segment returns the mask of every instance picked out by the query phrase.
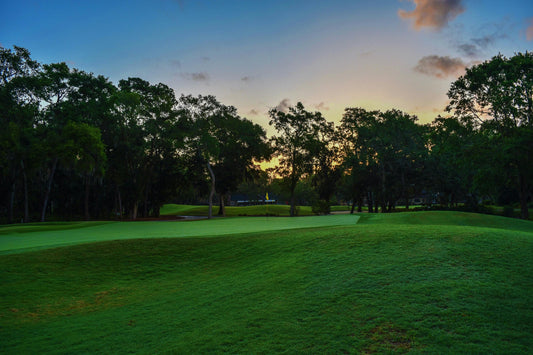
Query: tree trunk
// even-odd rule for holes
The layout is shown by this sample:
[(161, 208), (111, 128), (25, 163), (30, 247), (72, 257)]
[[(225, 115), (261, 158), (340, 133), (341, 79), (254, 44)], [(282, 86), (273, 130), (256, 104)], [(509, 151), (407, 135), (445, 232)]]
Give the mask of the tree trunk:
[(40, 221), (43, 222), (45, 221), (46, 211), (48, 204), (53, 180), (57, 166), (58, 162), (58, 158), (55, 158), (53, 164), (52, 168), (45, 193), (45, 194), (42, 211)]
[(29, 203), (28, 190), (27, 175), (25, 169), (24, 161), (22, 160), (21, 159), (21, 164), (23, 176), (23, 180), (24, 198), (24, 220), (23, 218), (24, 223), (28, 223), (29, 221)]
[(145, 190), (145, 193), (143, 207), (142, 217), (149, 217), (149, 212), (150, 208), (149, 203), (149, 190), (148, 185)]
[(153, 215), (155, 218), (159, 218), (160, 216), (160, 206), (158, 205), (153, 207)]
[(84, 209), (85, 219), (86, 221), (90, 220), (89, 205), (89, 195), (90, 191), (89, 176), (86, 176), (85, 179), (85, 190)]
[(406, 188), (405, 179), (405, 175), (402, 171), (402, 185), (403, 193), (405, 201), (405, 204), (406, 210), (409, 210), (409, 206), (408, 189)]
[(10, 194), (9, 197), (9, 204), (8, 223), (10, 224), (14, 223), (14, 206), (15, 194), (15, 190), (16, 186), (15, 181), (13, 181)]
[(295, 191), (297, 184), (298, 180), (294, 177), (296, 176), (291, 176), (290, 195), (290, 217), (294, 217), (296, 215), (295, 200)]
[(222, 216), (223, 212), (223, 207), (222, 196), (223, 195), (219, 194), (219, 209), (217, 214), (218, 216)]
[(519, 190), (519, 194), (521, 209), (521, 219), (529, 220), (529, 212), (527, 203), (528, 193), (528, 187), (527, 180), (524, 174), (520, 173), (519, 176), (519, 181), (520, 185)]
[(291, 193), (290, 202), (290, 217), (294, 217), (295, 215), (295, 196), (294, 192)]
[(373, 203), (372, 192), (368, 192), (367, 196), (368, 211), (369, 213), (373, 213), (374, 212), (373, 207)]
[(118, 207), (118, 211), (120, 219), (121, 220), (122, 220), (123, 212), (122, 202), (120, 190), (117, 184), (117, 191)]
[(212, 219), (213, 217), (212, 211), (213, 203), (213, 197), (215, 194), (215, 175), (212, 169), (210, 162), (208, 160), (207, 164), (207, 168), (211, 177), (211, 190), (209, 196), (209, 204), (208, 215), (208, 219)]
[(381, 195), (382, 193), (381, 200), (381, 213), (385, 213), (387, 209), (386, 196), (386, 178), (384, 165), (382, 165), (382, 177), (381, 181), (382, 187)]
[(226, 217), (225, 208), (225, 194), (219, 194), (219, 200), (220, 198), (219, 205), (219, 210), (218, 215), (221, 216)]
[(11, 188), (8, 194), (7, 204), (8, 208), (8, 223), (10, 224), (14, 223), (14, 206), (16, 190), (16, 169), (14, 168), (13, 170)]
[(131, 218), (133, 220), (135, 220), (137, 218), (138, 210), (138, 201), (137, 201), (135, 202), (134, 203), (132, 211)]
[(353, 214), (355, 209), (356, 201), (354, 197), (352, 200), (350, 215), (351, 214)]

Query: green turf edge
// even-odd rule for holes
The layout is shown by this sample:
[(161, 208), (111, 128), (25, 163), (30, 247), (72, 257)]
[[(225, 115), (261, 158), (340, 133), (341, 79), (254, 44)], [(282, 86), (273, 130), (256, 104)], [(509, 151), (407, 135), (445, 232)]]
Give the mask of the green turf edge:
[(16, 253), (54, 247), (110, 240), (137, 239), (142, 238), (172, 238), (195, 237), (206, 237), (278, 230), (310, 228), (344, 225), (355, 225), (360, 217), (356, 215), (330, 215), (328, 216), (290, 217), (250, 217), (218, 218), (210, 220), (188, 221), (175, 221), (169, 222), (161, 221), (139, 222), (115, 222), (74, 229), (46, 230), (42, 232), (13, 233), (0, 236), (0, 254)]

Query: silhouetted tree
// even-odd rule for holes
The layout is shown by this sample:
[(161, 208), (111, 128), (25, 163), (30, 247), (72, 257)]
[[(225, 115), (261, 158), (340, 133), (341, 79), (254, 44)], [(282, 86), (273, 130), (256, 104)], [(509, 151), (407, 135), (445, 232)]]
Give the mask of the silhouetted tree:
[(309, 112), (305, 110), (303, 104), (299, 102), (293, 107), (289, 107), (288, 112), (284, 112), (274, 108), (269, 111), (270, 120), (269, 124), (274, 126), (279, 135), (272, 137), (274, 153), (279, 159), (279, 164), (276, 171), (279, 175), (287, 179), (290, 193), (290, 216), (295, 216), (295, 190), (298, 183), (302, 177), (312, 172), (313, 168), (313, 154), (319, 141), (319, 133), (326, 123), (320, 112)]
[(8, 188), (0, 193), (7, 195), (7, 214), (9, 224), (14, 222), (14, 208), (17, 182), (22, 182), (24, 195), (23, 222), (29, 222), (29, 204), (28, 175), (34, 169), (38, 159), (37, 144), (34, 127), (36, 123), (39, 104), (30, 91), (31, 86), (29, 81), (40, 69), (40, 64), (33, 60), (28, 50), (15, 46), (12, 50), (0, 47), (0, 127), (0, 174), (2, 190)]
[(487, 139), (487, 144), (496, 148), (500, 158), (501, 168), (495, 167), (495, 171), (504, 172), (517, 187), (519, 192), (522, 218), (527, 219), (529, 215), (527, 204), (530, 197), (533, 178), (533, 53), (519, 53), (509, 59), (501, 55), (495, 56), (490, 60), (467, 69), (466, 74), (458, 79), (452, 84), (448, 94), (451, 101), (447, 109), (454, 112), (458, 117), (471, 116), (475, 118), (477, 127)]

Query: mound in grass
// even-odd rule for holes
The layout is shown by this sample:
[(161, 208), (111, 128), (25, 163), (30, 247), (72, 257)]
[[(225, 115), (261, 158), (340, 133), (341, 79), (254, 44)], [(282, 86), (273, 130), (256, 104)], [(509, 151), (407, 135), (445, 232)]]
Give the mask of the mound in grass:
[(0, 256), (2, 279), (0, 286), (0, 348), (5, 353), (43, 353), (48, 352), (83, 353), (220, 353), (389, 353), (393, 352), (436, 353), (530, 353), (532, 349), (533, 294), (533, 223), (487, 216), (437, 212), (398, 215), (362, 216), (357, 225), (266, 232), (213, 237), (118, 240)]

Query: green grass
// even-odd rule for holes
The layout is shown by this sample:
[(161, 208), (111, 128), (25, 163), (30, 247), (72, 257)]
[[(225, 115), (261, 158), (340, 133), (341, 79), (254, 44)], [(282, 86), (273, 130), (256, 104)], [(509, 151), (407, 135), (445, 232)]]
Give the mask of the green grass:
[[(267, 214), (277, 216), (289, 216), (290, 205), (257, 205), (253, 206), (225, 206), (227, 216), (263, 216)], [(207, 216), (208, 212), (208, 206), (171, 204), (167, 204), (162, 206), (160, 213), (163, 216), (174, 216), (178, 215), (193, 216)], [(299, 216), (307, 216), (314, 215), (310, 206), (297, 206), (297, 211)], [(343, 205), (331, 206), (331, 212), (350, 211), (351, 206)], [(213, 214), (218, 214), (219, 206), (213, 206)]]
[[(290, 206), (286, 205), (257, 205), (253, 206), (225, 206), (226, 216), (263, 216), (267, 214), (277, 216), (289, 216), (289, 212)], [(160, 209), (160, 214), (164, 216), (176, 215), (197, 216), (207, 216), (208, 212), (208, 206), (167, 204)], [(313, 215), (310, 206), (297, 206), (298, 216), (308, 216)], [(218, 206), (213, 206), (213, 213), (215, 216), (218, 212), (219, 208)]]
[(258, 217), (236, 218), (218, 218), (210, 220), (190, 221), (161, 221), (139, 222), (77, 222), (57, 224), (53, 223), (42, 224), (43, 232), (35, 233), (37, 224), (28, 229), (26, 225), (7, 226), (5, 234), (0, 228), (0, 254), (24, 252), (32, 250), (85, 243), (125, 239), (156, 238), (199, 237), (229, 235), (254, 232), (308, 228), (342, 225), (354, 225), (360, 217), (355, 215), (328, 215), (330, 216), (288, 217)]
[(75, 229), (87, 227), (96, 226), (113, 222), (101, 221), (92, 221), (90, 222), (54, 222), (36, 223), (18, 224), (4, 225), (0, 225), (0, 236), (5, 235), (36, 232), (54, 231)]
[[(160, 238), (107, 241), (0, 256), (0, 350), (4, 353), (261, 353), (531, 353), (533, 349), (533, 223), (501, 217), (452, 212), (420, 212), (385, 215), (362, 215), (357, 225), (331, 226), (209, 237)], [(136, 222), (111, 224), (70, 230), (74, 231), (135, 226), (156, 232), (159, 228), (167, 234), (165, 223)], [(186, 225), (200, 222), (176, 223)]]

